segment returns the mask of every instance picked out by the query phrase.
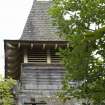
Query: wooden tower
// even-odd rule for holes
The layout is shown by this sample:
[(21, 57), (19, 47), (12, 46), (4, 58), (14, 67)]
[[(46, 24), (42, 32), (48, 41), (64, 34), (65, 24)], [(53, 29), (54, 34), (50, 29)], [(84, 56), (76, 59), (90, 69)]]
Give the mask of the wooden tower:
[(19, 40), (6, 40), (4, 41), (5, 53), (5, 77), (10, 76), (15, 79), (17, 80), (17, 88), (16, 95), (17, 105), (37, 105), (37, 104), (41, 105), (45, 104), (50, 105), (57, 105), (53, 103), (55, 102), (44, 99), (45, 97), (50, 98), (48, 97), (53, 97), (56, 93), (56, 92), (60, 91), (61, 86), (61, 82), (63, 78), (64, 74), (64, 68), (60, 61), (60, 57), (57, 53), (58, 49), (67, 46), (67, 42), (57, 35), (57, 31), (58, 31), (57, 27), (52, 25), (52, 19), (48, 14), (48, 9), (51, 5), (51, 1), (38, 1), (34, 0), (33, 5), (28, 18), (21, 37)]

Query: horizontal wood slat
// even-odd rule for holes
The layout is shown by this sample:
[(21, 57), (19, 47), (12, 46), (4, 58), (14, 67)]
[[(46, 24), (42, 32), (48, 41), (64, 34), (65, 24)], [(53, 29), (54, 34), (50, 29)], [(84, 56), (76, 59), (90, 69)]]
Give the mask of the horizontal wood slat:
[(37, 96), (39, 94), (51, 95), (54, 94), (60, 90), (62, 86), (62, 82), (64, 75), (64, 67), (59, 65), (46, 65), (48, 64), (42, 65), (27, 64), (26, 66), (26, 64), (22, 66), (21, 79), (21, 85), (22, 91), (32, 91), (36, 93), (35, 95)]
[(40, 51), (32, 50), (28, 52), (28, 62), (47, 62), (46, 51), (44, 50), (41, 51), (39, 50)]
[[(28, 53), (28, 62), (34, 62), (32, 63), (36, 62), (34, 63), (38, 62), (42, 62), (43, 64), (43, 62), (47, 63), (47, 50), (30, 50)], [(55, 50), (50, 50), (50, 51), (49, 55), (50, 53), (51, 63), (60, 63), (61, 57), (60, 58), (59, 54), (57, 54)]]

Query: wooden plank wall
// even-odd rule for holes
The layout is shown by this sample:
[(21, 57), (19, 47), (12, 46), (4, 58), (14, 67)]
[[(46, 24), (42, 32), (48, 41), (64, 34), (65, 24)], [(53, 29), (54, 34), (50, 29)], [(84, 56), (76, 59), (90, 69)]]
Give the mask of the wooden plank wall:
[(54, 94), (61, 88), (61, 82), (63, 78), (64, 74), (64, 68), (56, 65), (57, 66), (53, 65), (50, 65), (44, 64), (44, 66), (40, 64), (41, 65), (35, 65), (35, 67), (33, 63), (33, 66), (29, 64), (26, 65), (28, 66), (23, 66), (22, 68), (21, 79), (22, 85), (22, 89), (26, 91), (32, 91), (36, 94), (34, 95), (46, 95), (46, 96)]
[[(64, 75), (64, 67), (62, 65), (58, 64), (36, 64), (28, 63), (26, 64), (22, 64), (21, 73), (21, 79), (20, 77), (21, 83), (21, 88), (20, 93), (21, 93), (20, 97), (22, 97), (21, 100), (23, 100), (22, 103), (25, 101), (29, 101), (32, 97), (48, 97), (56, 95), (56, 92), (60, 91), (62, 85), (61, 83), (63, 79)], [(29, 98), (26, 98), (27, 97)]]

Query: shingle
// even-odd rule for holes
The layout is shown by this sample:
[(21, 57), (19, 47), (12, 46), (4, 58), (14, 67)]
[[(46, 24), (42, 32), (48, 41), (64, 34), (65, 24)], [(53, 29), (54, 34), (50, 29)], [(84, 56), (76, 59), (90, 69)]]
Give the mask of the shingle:
[(21, 40), (28, 40), (43, 41), (63, 41), (63, 39), (58, 36), (57, 31), (58, 31), (57, 27), (52, 25), (52, 20), (51, 16), (49, 16), (48, 12), (50, 6), (51, 8), (51, 1), (38, 1), (34, 0), (32, 8), (28, 18), (26, 24), (24, 28), (23, 33), (21, 37)]

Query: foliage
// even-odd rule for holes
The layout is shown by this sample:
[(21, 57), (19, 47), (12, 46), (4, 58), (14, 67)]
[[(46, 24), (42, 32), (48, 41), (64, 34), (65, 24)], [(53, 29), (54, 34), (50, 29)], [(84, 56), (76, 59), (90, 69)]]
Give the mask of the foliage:
[(11, 78), (7, 79), (0, 78), (0, 105), (12, 105), (13, 103), (13, 98), (14, 98), (12, 93), (12, 89), (13, 87), (16, 83), (16, 81), (12, 79)]
[(105, 0), (53, 0), (53, 5), (51, 9), (50, 8), (50, 13), (54, 19), (54, 23), (58, 26), (59, 30), (59, 34), (65, 38), (65, 40), (67, 40), (70, 45), (71, 46), (65, 49), (61, 49), (61, 56), (63, 57), (63, 61), (66, 68), (66, 72), (64, 81), (63, 82), (63, 92), (59, 94), (62, 99), (64, 99), (64, 101), (68, 98), (72, 97), (76, 97), (76, 98), (88, 100), (87, 102), (92, 102), (96, 105), (100, 105), (105, 104)]

